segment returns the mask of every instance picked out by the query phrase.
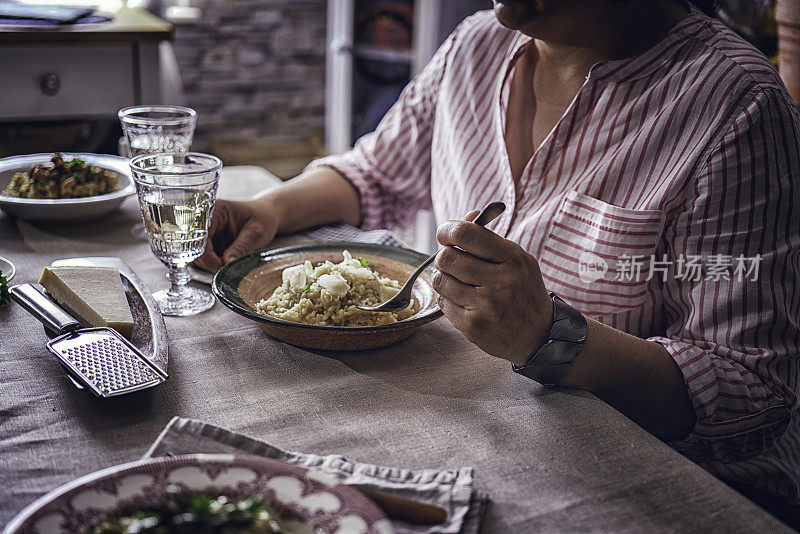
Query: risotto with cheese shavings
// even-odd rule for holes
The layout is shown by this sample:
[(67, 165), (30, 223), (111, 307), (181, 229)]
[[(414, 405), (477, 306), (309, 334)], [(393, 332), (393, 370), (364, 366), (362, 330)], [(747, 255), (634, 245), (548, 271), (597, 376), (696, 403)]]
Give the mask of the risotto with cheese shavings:
[(349, 251), (343, 250), (343, 262), (337, 263), (326, 261), (315, 266), (309, 261), (284, 269), (282, 273), (282, 284), (278, 286), (269, 298), (260, 300), (256, 307), (259, 312), (291, 322), (325, 326), (372, 326), (396, 323), (413, 315), (413, 300), (408, 308), (398, 312), (384, 313), (359, 310), (356, 306), (375, 306), (385, 301), (398, 292), (401, 286), (397, 281), (381, 276), (367, 267), (370, 262), (362, 258), (353, 258)]

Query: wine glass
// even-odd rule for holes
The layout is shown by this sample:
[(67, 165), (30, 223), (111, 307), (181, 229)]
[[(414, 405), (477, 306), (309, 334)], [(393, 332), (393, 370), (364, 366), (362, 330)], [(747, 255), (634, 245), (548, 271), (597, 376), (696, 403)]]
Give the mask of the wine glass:
[[(191, 108), (179, 106), (160, 105), (126, 107), (120, 110), (118, 115), (125, 137), (126, 157), (132, 157), (142, 154), (164, 153), (168, 152), (183, 153), (188, 151), (192, 143), (196, 120), (196, 112)], [(147, 233), (142, 223), (137, 223), (131, 230), (132, 235), (141, 240), (147, 240)]]
[(130, 164), (144, 223), (152, 253), (169, 268), (167, 275), (172, 287), (152, 294), (164, 315), (179, 316), (195, 315), (211, 307), (215, 301), (213, 295), (208, 291), (187, 286), (190, 276), (186, 265), (199, 257), (205, 249), (222, 163), (220, 159), (212, 155), (191, 152), (187, 153), (144, 154), (133, 157)]

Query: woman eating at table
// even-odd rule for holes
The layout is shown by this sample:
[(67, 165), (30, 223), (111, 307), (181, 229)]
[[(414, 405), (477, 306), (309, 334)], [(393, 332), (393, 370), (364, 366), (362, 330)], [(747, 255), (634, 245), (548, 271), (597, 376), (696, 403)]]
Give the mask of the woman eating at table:
[[(407, 225), (419, 209), (432, 208), (439, 225), (437, 236), (444, 248), (437, 258), (434, 284), (443, 313), (465, 337), (490, 355), (510, 360), (515, 371), (541, 383), (588, 389), (709, 471), (740, 488), (758, 488), (791, 503), (800, 503), (800, 420), (796, 407), (800, 334), (800, 119), (773, 66), (763, 55), (718, 21), (680, 0), (494, 0), (494, 12), (480, 12), (461, 24), (408, 87), (374, 132), (361, 138), (350, 152), (314, 161), (302, 175), (247, 202), (218, 202), (210, 232), (229, 231), (236, 239), (222, 252), (209, 247), (199, 263), (212, 270), (267, 244), (277, 235), (337, 221), (372, 229)], [(461, 220), (465, 214), (496, 199), (509, 209), (486, 228)]]

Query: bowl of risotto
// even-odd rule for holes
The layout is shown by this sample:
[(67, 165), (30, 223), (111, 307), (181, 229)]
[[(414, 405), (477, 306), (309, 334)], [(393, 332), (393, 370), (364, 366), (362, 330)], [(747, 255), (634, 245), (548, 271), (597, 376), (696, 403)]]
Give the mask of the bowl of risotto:
[(222, 268), (215, 276), (212, 286), (213, 292), (223, 304), (239, 314), (256, 321), (267, 334), (285, 342), (306, 348), (349, 351), (370, 349), (394, 343), (408, 337), (420, 326), (441, 316), (431, 281), (435, 269), (431, 266), (419, 277), (414, 287), (412, 304), (407, 309), (391, 313), (367, 312), (356, 307), (377, 305), (394, 295), (426, 256), (411, 250), (381, 245), (347, 242), (296, 245), (254, 253), (238, 259)]

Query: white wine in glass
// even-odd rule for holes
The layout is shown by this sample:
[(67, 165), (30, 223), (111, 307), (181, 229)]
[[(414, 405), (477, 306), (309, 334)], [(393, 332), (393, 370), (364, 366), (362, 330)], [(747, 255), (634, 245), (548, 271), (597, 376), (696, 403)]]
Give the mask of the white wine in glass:
[(192, 261), (203, 253), (207, 236), (207, 229), (213, 204), (213, 199), (210, 193), (179, 189), (165, 191), (161, 190), (149, 191), (139, 197), (144, 222), (154, 254), (162, 261)]
[(185, 153), (145, 154), (134, 157), (130, 163), (144, 223), (151, 249), (154, 255), (170, 269), (167, 275), (172, 287), (157, 292), (153, 295), (163, 314), (181, 316), (197, 314), (211, 307), (215, 301), (213, 295), (207, 291), (186, 286), (191, 278), (186, 265), (201, 255), (205, 249), (222, 163), (216, 156), (191, 152)]

